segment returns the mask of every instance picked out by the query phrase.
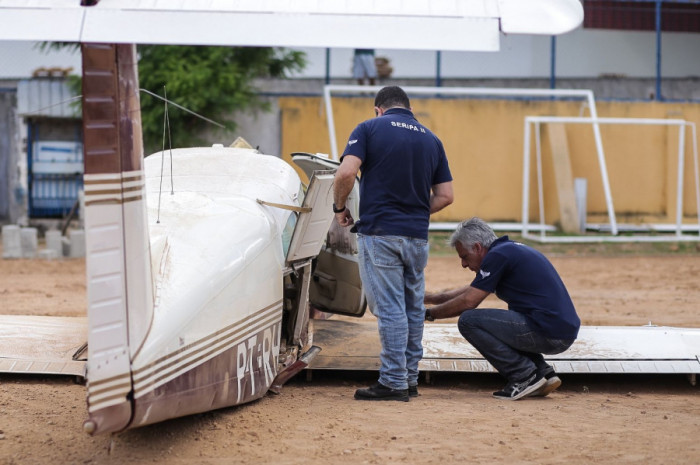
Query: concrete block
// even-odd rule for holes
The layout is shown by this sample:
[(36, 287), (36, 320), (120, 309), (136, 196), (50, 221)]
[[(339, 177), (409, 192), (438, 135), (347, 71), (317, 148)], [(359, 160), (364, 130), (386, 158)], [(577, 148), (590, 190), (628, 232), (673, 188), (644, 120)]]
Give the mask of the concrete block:
[(70, 252), (69, 256), (75, 258), (84, 257), (86, 252), (85, 231), (76, 229), (74, 230), (69, 230)]
[(50, 230), (45, 232), (46, 249), (54, 251), (57, 257), (62, 257), (63, 255), (62, 236), (60, 231), (56, 230)]
[(21, 258), (22, 253), (21, 248), (21, 242), (20, 227), (16, 225), (3, 225), (2, 231), (3, 258), (8, 259)]
[(44, 249), (39, 251), (37, 255), (39, 259), (49, 260), (53, 260), (58, 258), (59, 256), (56, 250), (50, 249)]
[(36, 228), (22, 228), (20, 233), (21, 243), (22, 257), (30, 259), (35, 258), (37, 254), (38, 244), (38, 232)]

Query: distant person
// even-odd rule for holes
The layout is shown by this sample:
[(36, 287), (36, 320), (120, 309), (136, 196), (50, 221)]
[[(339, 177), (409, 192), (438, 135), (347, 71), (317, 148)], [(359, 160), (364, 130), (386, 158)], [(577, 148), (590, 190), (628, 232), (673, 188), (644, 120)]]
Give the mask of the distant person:
[[(546, 396), (561, 385), (561, 381), (551, 366), (545, 362), (542, 354), (557, 354), (565, 351), (575, 342), (580, 326), (580, 321), (565, 285), (549, 260), (540, 252), (523, 244), (511, 241), (505, 236), (498, 238), (490, 226), (480, 218), (472, 218), (459, 225), (451, 237), (450, 244), (459, 256), (463, 268), (468, 268), (477, 274), (471, 284), (455, 290), (425, 295), (425, 304), (436, 305), (425, 312), (428, 321), (459, 316), (458, 329), (465, 339), (481, 353), (508, 382), (502, 390), (494, 392), (493, 396), (501, 399), (516, 400), (529, 396)], [(480, 309), (476, 308), (492, 292), (508, 304), (508, 310), (488, 308)]]
[[(377, 384), (355, 391), (355, 399), (408, 401), (410, 396), (418, 396), (418, 364), (423, 355), (422, 340), (424, 324), (424, 271), (428, 257), (428, 230), (430, 214), (441, 210), (453, 201), (452, 178), (442, 143), (430, 130), (418, 122), (412, 113), (408, 96), (399, 86), (383, 87), (377, 94), (374, 103), (375, 118), (362, 122), (352, 131), (335, 176), (333, 209), (339, 226), (346, 227), (355, 224), (358, 236), (360, 274), (368, 305), (377, 319), (381, 345), (379, 378)], [(346, 207), (346, 201), (360, 169), (360, 217), (356, 223)]]
[(353, 68), (353, 76), (357, 81), (359, 85), (364, 85), (366, 79), (369, 85), (375, 85), (377, 75), (377, 71), (374, 59), (375, 49), (354, 49)]

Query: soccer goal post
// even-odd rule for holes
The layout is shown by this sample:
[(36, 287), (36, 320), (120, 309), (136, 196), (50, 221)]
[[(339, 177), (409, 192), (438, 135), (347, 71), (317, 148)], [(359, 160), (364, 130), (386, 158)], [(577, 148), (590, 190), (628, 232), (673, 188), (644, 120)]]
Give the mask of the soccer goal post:
[[(696, 230), (700, 233), (700, 179), (699, 172), (696, 127), (694, 123), (679, 119), (627, 118), (562, 117), (557, 116), (525, 116), (523, 159), (522, 229), (522, 237), (541, 242), (581, 242), (628, 241), (645, 242), (670, 240), (668, 236), (618, 236), (619, 229), (611, 197), (606, 196), (611, 235), (583, 236), (546, 236), (546, 229), (538, 228), (540, 235), (532, 235), (529, 220), (530, 198), (531, 134), (533, 127), (535, 135), (537, 184), (537, 201), (540, 225), (545, 225), (541, 144), (539, 139), (541, 125), (551, 123), (571, 124), (612, 125), (635, 125), (642, 126), (655, 125), (678, 126), (678, 152), (677, 156), (675, 225), (659, 225), (653, 229), (660, 231), (669, 230), (675, 233), (671, 240), (692, 241), (700, 240), (700, 235), (685, 235), (684, 230)], [(683, 206), (685, 151), (685, 135), (687, 130), (691, 132), (693, 153), (696, 207), (698, 211), (698, 226), (691, 228), (683, 226)], [(596, 141), (602, 180), (607, 192), (609, 192), (609, 181), (601, 144)]]

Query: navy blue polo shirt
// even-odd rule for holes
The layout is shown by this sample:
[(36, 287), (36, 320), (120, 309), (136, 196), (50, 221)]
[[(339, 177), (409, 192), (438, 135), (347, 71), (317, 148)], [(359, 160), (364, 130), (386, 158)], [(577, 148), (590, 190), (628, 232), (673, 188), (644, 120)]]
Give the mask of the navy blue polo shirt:
[(546, 337), (554, 339), (576, 339), (580, 325), (580, 320), (565, 286), (551, 262), (540, 252), (523, 244), (511, 241), (506, 236), (502, 236), (493, 243), (486, 254), (471, 286), (488, 292), (492, 292), (508, 304), (508, 309), (525, 315), (533, 329)]
[(386, 111), (383, 116), (364, 121), (353, 130), (342, 156), (352, 155), (362, 159), (360, 185), (360, 218), (357, 224), (357, 232), (368, 235), (396, 235), (427, 239), (430, 211), (430, 192), (432, 186), (452, 180), (445, 152), (441, 141), (429, 130), (417, 121), (409, 109), (393, 108)]

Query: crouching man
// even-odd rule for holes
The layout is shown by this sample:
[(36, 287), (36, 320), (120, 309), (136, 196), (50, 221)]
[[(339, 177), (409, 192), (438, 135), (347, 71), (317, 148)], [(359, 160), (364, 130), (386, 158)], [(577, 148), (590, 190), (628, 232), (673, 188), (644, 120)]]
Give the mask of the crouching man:
[[(425, 295), (425, 305), (435, 305), (425, 311), (427, 321), (459, 316), (458, 330), (508, 381), (502, 390), (493, 393), (495, 398), (516, 400), (529, 396), (546, 396), (562, 384), (551, 365), (545, 362), (542, 354), (557, 354), (565, 351), (572, 345), (578, 335), (580, 320), (565, 286), (554, 267), (542, 253), (525, 245), (509, 240), (507, 236), (497, 237), (491, 227), (480, 218), (472, 218), (461, 223), (451, 237), (450, 244), (457, 252), (463, 268), (468, 268), (477, 274), (470, 285), (450, 291)], [(492, 292), (508, 304), (508, 310), (488, 308), (476, 308)]]

